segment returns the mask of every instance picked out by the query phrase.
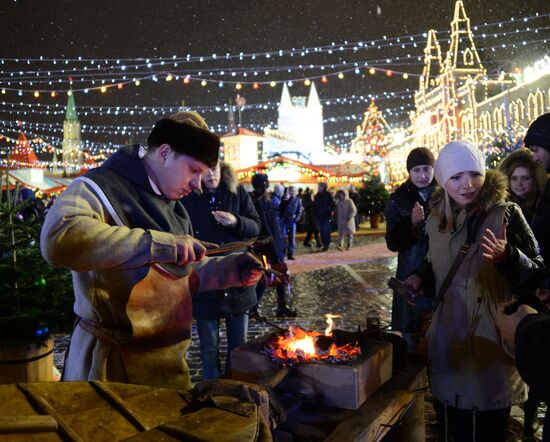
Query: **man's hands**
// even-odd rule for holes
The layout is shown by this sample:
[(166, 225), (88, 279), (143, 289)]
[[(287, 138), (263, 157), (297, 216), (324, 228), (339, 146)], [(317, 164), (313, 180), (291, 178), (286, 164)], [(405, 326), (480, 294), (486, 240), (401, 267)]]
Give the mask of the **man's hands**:
[(481, 251), (483, 256), (491, 262), (495, 264), (504, 261), (507, 257), (507, 252), (506, 245), (507, 247), (506, 229), (507, 225), (503, 223), (497, 236), (496, 237), (490, 229), (486, 229), (481, 242)]
[(417, 201), (414, 206), (412, 210), (411, 219), (412, 224), (418, 224), (424, 221), (425, 215), (424, 208), (420, 205), (418, 201)]
[(236, 261), (237, 268), (239, 272), (240, 282), (246, 287), (251, 286), (257, 283), (260, 279), (262, 275), (263, 264), (255, 256), (250, 253), (244, 253), (237, 256)]
[(180, 235), (176, 236), (177, 256), (176, 264), (180, 266), (184, 266), (189, 263), (201, 260), (204, 256), (207, 249), (219, 247), (215, 244), (202, 242), (189, 235)]
[(236, 217), (232, 214), (228, 212), (222, 211), (213, 211), (211, 212), (217, 222), (223, 226), (228, 227), (234, 227), (236, 226), (238, 221)]
[(508, 344), (514, 347), (516, 330), (519, 324), (524, 317), (531, 314), (535, 314), (538, 312), (531, 307), (523, 304), (519, 306), (517, 311), (510, 315), (506, 314), (504, 310), (509, 303), (501, 305), (497, 313), (495, 320), (502, 337)]

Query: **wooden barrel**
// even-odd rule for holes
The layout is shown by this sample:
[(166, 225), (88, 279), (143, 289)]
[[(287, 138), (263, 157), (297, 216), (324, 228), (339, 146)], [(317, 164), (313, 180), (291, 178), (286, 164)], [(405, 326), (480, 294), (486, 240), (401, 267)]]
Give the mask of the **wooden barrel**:
[(0, 384), (16, 383), (21, 382), (32, 382), (51, 381), (53, 374), (53, 357), (54, 343), (53, 339), (49, 339), (44, 347), (39, 346), (35, 346), (24, 348), (8, 348), (0, 351)]

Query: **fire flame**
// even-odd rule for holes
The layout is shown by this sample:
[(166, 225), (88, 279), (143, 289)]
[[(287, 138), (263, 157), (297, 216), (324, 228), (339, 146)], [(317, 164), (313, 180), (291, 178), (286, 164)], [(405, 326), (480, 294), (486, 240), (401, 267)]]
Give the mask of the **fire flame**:
[[(320, 332), (312, 331), (308, 331), (291, 325), (285, 334), (277, 336), (273, 342), (266, 347), (267, 353), (272, 359), (276, 360), (284, 365), (291, 365), (298, 362), (342, 362), (350, 360), (361, 354), (360, 347), (356, 344), (346, 344), (342, 346), (338, 346), (333, 341), (329, 347), (324, 349), (318, 343), (321, 339), (327, 343), (325, 338)], [(339, 315), (331, 315), (326, 315), (328, 327), (325, 331), (325, 336), (332, 337), (333, 319), (342, 317)]]
[(335, 315), (328, 313), (330, 314), (325, 314), (326, 322), (328, 326), (325, 330), (325, 336), (330, 336), (332, 335), (332, 331), (334, 327), (334, 323), (333, 319), (339, 318), (343, 318), (342, 317), (341, 315)]

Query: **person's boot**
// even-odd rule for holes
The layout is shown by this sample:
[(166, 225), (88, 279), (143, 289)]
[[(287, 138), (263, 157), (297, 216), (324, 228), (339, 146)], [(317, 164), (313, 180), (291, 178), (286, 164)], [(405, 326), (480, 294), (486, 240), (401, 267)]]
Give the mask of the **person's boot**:
[(258, 322), (264, 322), (268, 319), (266, 317), (261, 315), (258, 309), (258, 308), (257, 304), (256, 306), (252, 307), (249, 312), (249, 317), (257, 321)]
[(279, 317), (288, 317), (293, 318), (297, 316), (297, 312), (290, 309), (285, 305), (284, 305), (277, 307), (276, 316)]
[(538, 409), (539, 401), (529, 396), (523, 407), (524, 413), (524, 437), (533, 437), (536, 432), (538, 431), (539, 425), (537, 413)]

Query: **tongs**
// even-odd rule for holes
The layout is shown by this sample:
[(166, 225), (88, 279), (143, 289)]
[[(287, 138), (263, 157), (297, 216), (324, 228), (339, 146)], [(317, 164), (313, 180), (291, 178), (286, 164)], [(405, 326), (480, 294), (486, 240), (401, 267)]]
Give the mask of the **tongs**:
[[(282, 273), (268, 267), (267, 259), (265, 255), (259, 255), (253, 251), (253, 246), (257, 239), (253, 239), (246, 241), (232, 242), (219, 245), (212, 243), (201, 242), (207, 249), (204, 255), (210, 257), (222, 254), (247, 250), (256, 257), (261, 264), (253, 268), (257, 268), (263, 271), (266, 275), (270, 275), (276, 278), (281, 278), (285, 276)], [(187, 265), (182, 266), (172, 263), (155, 263), (151, 266), (164, 276), (174, 280), (180, 279), (189, 273), (189, 266)], [(258, 240), (262, 243), (265, 239)]]

